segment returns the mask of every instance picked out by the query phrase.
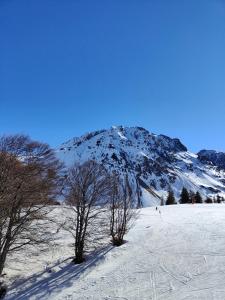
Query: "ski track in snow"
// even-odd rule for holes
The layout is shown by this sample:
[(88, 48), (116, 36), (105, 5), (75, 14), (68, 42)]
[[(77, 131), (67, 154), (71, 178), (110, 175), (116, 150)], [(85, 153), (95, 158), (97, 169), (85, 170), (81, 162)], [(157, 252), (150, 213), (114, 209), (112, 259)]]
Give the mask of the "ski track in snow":
[[(6, 298), (8, 300), (44, 299), (57, 300), (102, 300), (140, 300), (225, 300), (225, 205), (221, 204), (215, 205), (207, 205), (183, 205), (160, 207), (161, 215), (153, 208), (146, 208), (142, 209), (138, 220), (126, 237), (127, 242), (123, 246), (116, 248), (109, 246), (100, 250), (90, 257), (84, 264), (77, 266), (71, 264), (69, 259), (59, 263), (52, 267), (52, 273), (44, 272), (33, 275), (23, 284), (15, 283)], [(32, 271), (32, 260), (29, 265)]]

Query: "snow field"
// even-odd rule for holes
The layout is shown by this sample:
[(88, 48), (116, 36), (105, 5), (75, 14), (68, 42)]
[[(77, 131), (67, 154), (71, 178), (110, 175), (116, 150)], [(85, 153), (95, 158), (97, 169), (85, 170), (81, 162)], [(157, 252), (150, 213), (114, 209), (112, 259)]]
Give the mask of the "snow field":
[[(161, 207), (156, 211), (154, 207), (141, 209), (139, 219), (126, 237), (126, 243), (120, 247), (114, 248), (108, 245), (91, 255), (85, 263), (78, 266), (71, 264), (69, 257), (73, 254), (70, 247), (72, 241), (68, 235), (63, 232), (59, 233), (54, 255), (47, 249), (37, 253), (35, 257), (30, 257), (26, 254), (8, 262), (7, 274), (12, 277), (21, 274), (16, 268), (24, 267), (21, 275), (29, 277), (24, 282), (22, 278), (13, 285), (6, 298), (19, 300), (32, 299), (102, 300), (114, 300), (118, 299), (141, 300), (225, 300), (225, 204), (201, 204), (199, 205), (178, 205)], [(50, 273), (43, 268), (47, 260), (52, 267)], [(59, 217), (61, 208), (57, 208), (55, 215)]]

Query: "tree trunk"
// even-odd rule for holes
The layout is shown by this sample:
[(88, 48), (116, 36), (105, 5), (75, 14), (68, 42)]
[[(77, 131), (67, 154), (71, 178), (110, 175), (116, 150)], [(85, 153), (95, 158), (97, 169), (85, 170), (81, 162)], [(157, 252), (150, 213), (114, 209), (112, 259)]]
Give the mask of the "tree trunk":
[(75, 252), (75, 256), (74, 260), (73, 260), (75, 264), (79, 264), (83, 262), (84, 262), (85, 258), (84, 260), (84, 246), (83, 242), (80, 242), (79, 245), (76, 245)]
[(78, 249), (76, 252), (76, 254), (74, 260), (73, 260), (75, 264), (79, 264), (83, 262), (84, 262), (84, 260), (83, 249)]
[(0, 256), (0, 275), (1, 277), (4, 268), (6, 259), (6, 255), (2, 254)]

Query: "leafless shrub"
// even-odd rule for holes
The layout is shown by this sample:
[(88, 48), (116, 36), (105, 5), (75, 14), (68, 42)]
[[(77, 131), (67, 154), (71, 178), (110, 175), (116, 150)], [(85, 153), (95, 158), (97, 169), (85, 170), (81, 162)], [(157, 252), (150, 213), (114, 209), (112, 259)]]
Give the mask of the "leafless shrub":
[(113, 245), (118, 246), (122, 245), (124, 242), (124, 236), (129, 230), (133, 224), (138, 215), (138, 210), (132, 208), (132, 203), (131, 196), (129, 190), (128, 178), (126, 177), (123, 183), (121, 181), (115, 174), (111, 181), (111, 194), (109, 206), (110, 222), (110, 233), (112, 240)]

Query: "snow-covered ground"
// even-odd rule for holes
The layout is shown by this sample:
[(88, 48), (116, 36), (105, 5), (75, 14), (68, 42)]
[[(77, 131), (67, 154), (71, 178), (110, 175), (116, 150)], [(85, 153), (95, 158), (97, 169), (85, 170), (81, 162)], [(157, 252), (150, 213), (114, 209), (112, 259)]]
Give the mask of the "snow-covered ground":
[[(8, 275), (28, 274), (26, 280), (20, 279), (11, 288), (6, 299), (24, 300), (29, 299), (62, 299), (73, 300), (77, 299), (104, 300), (120, 299), (139, 300), (192, 300), (196, 299), (215, 300), (225, 300), (225, 205), (221, 204), (180, 205), (159, 207), (161, 213), (153, 207), (141, 209), (139, 219), (126, 237), (127, 242), (119, 248), (113, 248), (107, 245), (91, 256), (84, 264), (77, 266), (72, 264), (69, 257), (73, 254), (70, 247), (72, 241), (68, 235), (60, 233), (54, 251), (36, 252), (36, 257), (31, 257), (26, 254), (9, 261), (6, 271)], [(51, 267), (51, 273), (44, 269), (44, 265), (48, 263)], [(60, 216), (60, 207), (56, 213)]]

